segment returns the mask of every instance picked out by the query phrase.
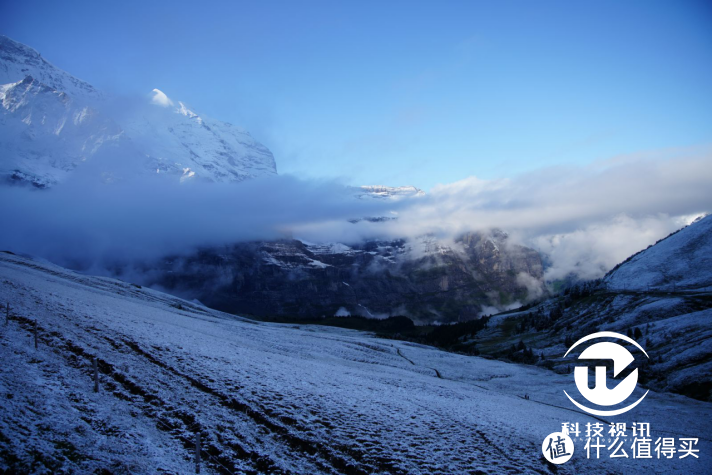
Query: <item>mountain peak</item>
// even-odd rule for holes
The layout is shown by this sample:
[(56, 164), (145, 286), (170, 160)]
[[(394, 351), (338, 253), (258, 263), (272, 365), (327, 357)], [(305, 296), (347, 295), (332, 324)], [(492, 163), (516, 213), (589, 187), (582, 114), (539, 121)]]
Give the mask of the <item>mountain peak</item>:
[(0, 50), (4, 53), (18, 55), (23, 55), (37, 58), (41, 58), (41, 54), (34, 49), (22, 43), (16, 41), (4, 35), (0, 35)]
[(402, 186), (394, 187), (379, 185), (364, 185), (356, 188), (356, 195), (360, 198), (366, 197), (377, 198), (389, 198), (394, 199), (404, 197), (418, 197), (426, 195), (424, 191), (414, 186)]
[(56, 67), (44, 59), (39, 52), (30, 47), (4, 36), (0, 36), (0, 84), (16, 83), (30, 76), (52, 89), (70, 94), (73, 98), (94, 99), (102, 98), (102, 94), (89, 84)]
[(3, 123), (0, 159), (0, 178), (46, 188), (62, 181), (76, 168), (82, 167), (97, 154), (103, 156), (101, 177), (107, 169), (121, 165), (121, 176), (126, 177), (139, 173), (169, 174), (182, 181), (188, 178), (213, 182), (236, 182), (264, 175), (277, 174), (274, 158), (271, 152), (242, 129), (220, 121), (198, 115), (181, 102), (173, 102), (161, 89), (153, 89), (150, 94), (150, 103), (130, 104), (117, 113), (116, 107), (105, 107), (111, 99), (89, 84), (74, 77), (49, 63), (36, 50), (5, 37), (0, 37), (0, 119)]

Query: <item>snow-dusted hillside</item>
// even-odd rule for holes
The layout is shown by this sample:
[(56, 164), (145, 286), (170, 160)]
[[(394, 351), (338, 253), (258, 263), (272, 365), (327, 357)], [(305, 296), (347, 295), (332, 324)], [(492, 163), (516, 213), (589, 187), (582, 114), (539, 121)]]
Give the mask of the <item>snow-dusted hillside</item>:
[[(0, 252), (0, 301), (12, 304), (9, 324), (0, 321), (0, 397), (0, 469), (25, 472), (192, 473), (194, 432), (202, 432), (204, 473), (442, 473), (549, 473), (540, 453), (543, 437), (561, 428), (561, 422), (601, 422), (574, 410), (562, 392), (572, 384), (569, 377), (541, 369), (442, 352), (429, 347), (378, 338), (362, 333), (327, 328), (259, 323), (224, 314), (161, 293), (116, 280), (84, 276), (41, 262)], [(581, 441), (572, 460), (559, 468), (559, 473), (669, 472), (702, 473), (709, 472), (711, 404), (678, 396), (651, 392), (640, 406), (616, 422), (650, 421), (652, 437), (698, 437), (701, 458), (633, 459), (627, 442), (628, 458), (587, 460)], [(99, 360), (100, 392), (93, 393), (91, 358)], [(32, 343), (36, 321), (39, 338), (37, 350)]]
[(276, 174), (275, 160), (271, 152), (242, 129), (220, 121), (200, 116), (181, 102), (174, 102), (157, 89), (142, 102), (117, 100), (99, 92), (90, 85), (57, 68), (42, 58), (35, 50), (3, 36), (0, 40), (0, 81), (2, 105), (0, 109), (0, 176), (15, 182), (27, 182), (39, 187), (46, 187), (66, 180), (71, 172), (90, 163), (97, 168), (96, 174), (103, 179), (125, 178), (141, 174), (167, 173), (182, 181), (192, 179), (220, 182), (240, 181), (263, 175)]
[(712, 214), (695, 222), (638, 254), (611, 271), (604, 280), (609, 289), (648, 290), (695, 290), (708, 288), (712, 291)]

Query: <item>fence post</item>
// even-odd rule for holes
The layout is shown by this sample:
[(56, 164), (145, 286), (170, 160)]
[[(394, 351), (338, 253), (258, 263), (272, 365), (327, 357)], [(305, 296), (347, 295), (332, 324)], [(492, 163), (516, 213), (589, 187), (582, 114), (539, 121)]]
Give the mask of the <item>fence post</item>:
[(38, 327), (36, 319), (34, 322), (34, 344), (36, 350), (38, 347)]
[(200, 432), (197, 432), (195, 438), (195, 473), (198, 474), (200, 473), (201, 451), (201, 437)]
[(94, 392), (98, 394), (99, 388), (99, 382), (98, 365), (98, 361), (96, 357), (94, 357), (93, 360), (94, 383)]

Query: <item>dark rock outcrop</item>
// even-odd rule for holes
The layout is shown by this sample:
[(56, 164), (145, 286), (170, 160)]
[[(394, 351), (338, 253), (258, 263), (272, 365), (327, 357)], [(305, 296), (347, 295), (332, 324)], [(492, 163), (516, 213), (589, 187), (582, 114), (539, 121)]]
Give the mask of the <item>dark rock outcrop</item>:
[(508, 242), (507, 235), (499, 231), (487, 234), (466, 234), (452, 246), (446, 246), (434, 239), (426, 238), (411, 242), (402, 240), (387, 241), (370, 241), (350, 247), (339, 244), (327, 245), (310, 245), (297, 240), (245, 243), (222, 248), (205, 249), (189, 257), (165, 259), (150, 283), (189, 298), (196, 298), (208, 306), (233, 313), (278, 317), (307, 318), (333, 315), (338, 312), (377, 318), (393, 315), (407, 315), (417, 322), (446, 322), (471, 320), (482, 314), (484, 308), (501, 308), (528, 299), (531, 289), (522, 283), (521, 273), (529, 277), (530, 281), (542, 279), (542, 263), (538, 252)]

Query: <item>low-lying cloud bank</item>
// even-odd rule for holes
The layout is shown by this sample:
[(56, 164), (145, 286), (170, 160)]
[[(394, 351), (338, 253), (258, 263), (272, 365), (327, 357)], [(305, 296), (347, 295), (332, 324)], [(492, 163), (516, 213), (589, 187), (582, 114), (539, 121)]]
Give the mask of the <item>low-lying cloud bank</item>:
[(113, 183), (101, 183), (95, 180), (73, 180), (47, 190), (38, 190), (25, 187), (0, 187), (0, 218), (5, 224), (0, 239), (0, 248), (39, 255), (64, 263), (87, 258), (130, 258), (145, 259), (173, 253), (189, 252), (199, 246), (222, 245), (242, 241), (291, 237), (291, 227), (306, 222), (340, 222), (344, 227), (353, 226), (346, 220), (354, 216), (386, 214), (387, 203), (371, 200), (356, 200), (346, 193), (343, 183), (306, 181), (287, 176), (277, 176), (254, 179), (239, 183), (213, 183), (199, 182), (179, 184), (176, 179), (157, 176), (138, 177)]
[(686, 156), (665, 159), (623, 158), (595, 164), (587, 167), (563, 167), (541, 170), (511, 179), (487, 181), (472, 177), (452, 184), (435, 187), (423, 203), (402, 210), (397, 224), (391, 224), (391, 233), (412, 235), (429, 232), (436, 235), (451, 236), (470, 230), (498, 228), (508, 231), (515, 241), (535, 248), (549, 256), (551, 267), (546, 274), (548, 279), (560, 278), (571, 272), (583, 278), (599, 277), (617, 263), (712, 209), (712, 153), (708, 150)]
[[(536, 248), (549, 257), (548, 279), (561, 278), (572, 272), (583, 278), (598, 278), (609, 268), (712, 208), (712, 154), (708, 150), (672, 158), (629, 158), (608, 161), (585, 167), (564, 167), (544, 169), (510, 179), (484, 180), (472, 177), (447, 185), (439, 185), (424, 197), (397, 200), (359, 199), (344, 184), (334, 181), (308, 181), (286, 176), (257, 179), (235, 184), (194, 183), (180, 184), (158, 177), (145, 177), (108, 184), (79, 177), (47, 191), (17, 187), (0, 187), (0, 249), (39, 255), (64, 265), (88, 269), (114, 261), (155, 258), (171, 253), (189, 252), (197, 247), (294, 236), (314, 242), (353, 242), (366, 238), (411, 238), (428, 233), (449, 242), (466, 231), (507, 230), (513, 241)], [(375, 216), (398, 216), (396, 221), (351, 223), (347, 220)]]

